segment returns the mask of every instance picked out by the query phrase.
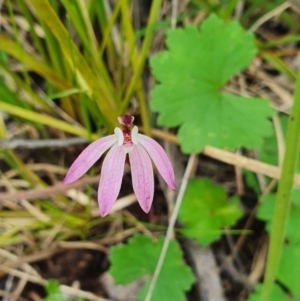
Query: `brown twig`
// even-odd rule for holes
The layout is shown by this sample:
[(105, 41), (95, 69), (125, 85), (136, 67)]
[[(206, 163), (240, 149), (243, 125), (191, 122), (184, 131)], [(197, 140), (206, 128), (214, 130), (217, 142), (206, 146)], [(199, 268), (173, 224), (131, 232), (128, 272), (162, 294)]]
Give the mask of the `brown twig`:
[[(14, 299), (15, 293), (11, 293), (0, 289), (0, 296), (8, 298), (6, 299), (8, 300), (12, 300), (13, 297)], [(27, 300), (23, 298), (19, 296), (18, 296), (18, 301), (25, 301)]]
[(63, 251), (65, 249), (87, 249), (100, 251), (108, 254), (109, 250), (101, 244), (97, 244), (92, 242), (84, 241), (63, 241), (59, 242), (56, 242), (46, 249), (36, 253), (19, 257), (16, 259), (11, 259), (0, 265), (0, 270), (4, 268), (16, 268), (26, 263), (31, 263), (44, 260), (49, 258), (58, 253)]
[[(64, 285), (60, 285), (60, 290), (64, 293), (84, 298), (88, 300), (95, 301), (108, 301), (110, 300), (95, 295), (92, 293), (75, 288), (68, 286)], [(27, 273), (14, 269), (9, 268), (7, 267), (3, 267), (2, 270), (17, 277), (21, 279), (26, 279), (26, 280), (43, 286), (47, 285), (48, 281), (47, 280), (42, 278), (42, 277), (31, 275)]]
[(0, 147), (7, 149), (25, 148), (27, 149), (48, 148), (61, 148), (68, 147), (68, 146), (81, 144), (88, 143), (88, 141), (86, 138), (76, 137), (71, 137), (73, 138), (57, 139), (41, 139), (37, 140), (21, 139), (16, 139), (8, 140), (0, 139)]
[(248, 281), (252, 287), (253, 288), (257, 284), (259, 280), (262, 276), (264, 272), (266, 261), (267, 254), (269, 242), (267, 238), (263, 236), (260, 241), (260, 243), (256, 251), (251, 269), (251, 271), (248, 278)]
[[(237, 191), (237, 195), (240, 196), (244, 194), (244, 189), (243, 176), (242, 169), (239, 167), (236, 166), (234, 167), (235, 171), (235, 176)], [(235, 153), (239, 155), (241, 154), (240, 150), (237, 150)]]
[(102, 252), (106, 253), (104, 254), (109, 254), (109, 249), (98, 243), (91, 242), (87, 241), (60, 241), (55, 243), (59, 248), (66, 249), (83, 249), (96, 250)]
[(0, 265), (0, 270), (2, 270), (4, 268), (15, 268), (20, 266), (24, 264), (25, 263), (30, 263), (39, 261), (47, 259), (51, 257), (55, 254), (63, 250), (61, 250), (55, 247), (51, 247), (46, 250), (41, 251), (37, 253), (28, 255), (25, 255), (21, 257), (18, 257), (18, 259), (13, 259), (4, 263)]
[[(268, 164), (252, 159), (236, 154), (232, 153), (228, 151), (209, 146), (207, 146), (203, 149), (202, 154), (225, 163), (242, 168), (257, 173), (265, 175), (271, 178), (279, 179), (281, 171), (279, 167)], [(176, 136), (172, 134), (161, 131), (162, 130), (153, 129), (151, 132), (154, 137), (168, 140), (169, 141), (178, 144), (178, 140)], [(296, 186), (300, 186), (300, 174), (296, 174), (294, 178), (294, 183)]]
[(88, 184), (94, 184), (99, 182), (100, 176), (101, 175), (96, 175), (98, 176), (90, 177), (86, 177), (79, 180), (73, 183), (65, 185), (61, 183), (59, 184), (54, 185), (50, 187), (33, 189), (32, 190), (20, 191), (13, 193), (0, 193), (0, 201), (18, 201), (22, 199), (30, 200), (34, 199), (51, 197), (52, 196), (58, 194), (65, 194), (67, 190), (74, 189), (78, 189)]

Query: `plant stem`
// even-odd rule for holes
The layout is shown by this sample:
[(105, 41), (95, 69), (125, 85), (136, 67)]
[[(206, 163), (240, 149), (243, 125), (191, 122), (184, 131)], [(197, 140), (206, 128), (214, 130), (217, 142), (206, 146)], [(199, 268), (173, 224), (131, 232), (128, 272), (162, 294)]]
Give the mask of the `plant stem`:
[(300, 69), (297, 78), (295, 94), (294, 95), (294, 102), (290, 116), (287, 130), (286, 143), (286, 148), (277, 194), (271, 234), (269, 250), (264, 282), (262, 290), (261, 301), (268, 301), (270, 296), (280, 261), (280, 258), (283, 245), (285, 231), (290, 205), (290, 199), (296, 166), (297, 160), (299, 154), (300, 134)]

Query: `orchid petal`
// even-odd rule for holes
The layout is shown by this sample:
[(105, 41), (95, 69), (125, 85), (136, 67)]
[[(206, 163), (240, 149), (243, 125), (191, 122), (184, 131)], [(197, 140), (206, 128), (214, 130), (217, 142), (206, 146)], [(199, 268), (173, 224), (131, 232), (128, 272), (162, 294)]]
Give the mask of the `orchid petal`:
[(123, 149), (123, 147), (116, 144), (110, 150), (107, 154), (103, 162), (100, 181), (98, 191), (98, 201), (100, 209), (100, 213), (102, 217), (107, 215), (117, 198), (120, 190), (124, 169), (126, 155)]
[(117, 140), (115, 135), (111, 135), (104, 137), (95, 141), (86, 147), (72, 164), (63, 182), (65, 184), (71, 183), (75, 181), (85, 174), (94, 163), (100, 158), (102, 154), (114, 144)]
[(172, 189), (176, 189), (176, 187), (174, 177), (174, 171), (172, 166), (163, 148), (153, 139), (141, 134), (138, 134), (138, 140), (140, 144), (144, 147), (150, 156), (154, 163), (158, 171), (164, 180)]
[(129, 152), (129, 157), (131, 168), (133, 188), (139, 203), (144, 212), (148, 213), (150, 209), (153, 200), (154, 188), (154, 181), (152, 164), (149, 156), (145, 149), (141, 145), (137, 145), (133, 147), (132, 152)]

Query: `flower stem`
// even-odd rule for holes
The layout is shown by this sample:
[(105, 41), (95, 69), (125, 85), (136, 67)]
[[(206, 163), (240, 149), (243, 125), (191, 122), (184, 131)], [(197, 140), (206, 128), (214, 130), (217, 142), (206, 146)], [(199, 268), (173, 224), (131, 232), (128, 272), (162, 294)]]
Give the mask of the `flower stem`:
[(267, 263), (264, 282), (262, 290), (261, 301), (266, 301), (270, 300), (270, 296), (280, 261), (284, 238), (286, 225), (290, 206), (290, 200), (294, 177), (299, 152), (300, 136), (300, 69), (297, 78), (295, 94), (294, 95), (294, 103), (290, 114), (287, 131), (286, 142), (286, 148), (276, 199), (275, 209), (273, 219)]
[[(140, 54), (137, 59), (138, 60), (136, 64), (136, 69), (130, 82), (122, 105), (122, 110), (121, 108), (122, 114), (126, 110), (131, 99), (132, 95), (137, 88), (139, 89), (140, 87), (136, 87), (141, 77), (142, 72), (150, 49), (153, 36), (155, 30), (154, 26), (156, 22), (160, 11), (162, 0), (154, 0), (152, 2), (151, 9), (147, 25), (145, 37), (142, 45)], [(144, 130), (146, 135), (150, 135), (150, 127), (149, 114), (146, 103), (140, 102), (141, 118), (142, 116)]]

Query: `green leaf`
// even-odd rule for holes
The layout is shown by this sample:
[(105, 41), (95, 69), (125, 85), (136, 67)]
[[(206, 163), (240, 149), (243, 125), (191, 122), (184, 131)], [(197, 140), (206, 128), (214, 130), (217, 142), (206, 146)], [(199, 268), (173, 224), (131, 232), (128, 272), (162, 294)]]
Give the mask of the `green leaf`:
[[(285, 245), (282, 252), (282, 256), (277, 274), (277, 278), (283, 285), (287, 287), (292, 294), (297, 297), (294, 299), (300, 300), (300, 290), (299, 281), (300, 259), (300, 245), (299, 244), (295, 245)], [(299, 232), (299, 227), (298, 230)]]
[[(291, 301), (291, 298), (281, 289), (279, 285), (275, 284), (273, 287), (273, 289), (270, 296), (270, 300), (275, 301)], [(262, 288), (262, 285), (260, 284), (256, 286), (255, 291), (251, 294), (247, 300), (248, 301), (260, 301), (260, 297)], [(300, 300), (298, 299), (296, 300), (292, 299), (295, 301)]]
[(60, 284), (55, 280), (49, 280), (47, 283), (45, 289), (46, 287), (47, 296), (42, 300), (45, 301), (69, 301), (73, 300), (80, 301), (84, 301), (84, 299), (80, 297), (75, 298), (77, 299), (72, 298), (68, 298), (68, 295), (61, 292), (60, 288)]
[(50, 280), (47, 282), (46, 289), (47, 293), (47, 297), (44, 298), (43, 301), (59, 301), (66, 300), (65, 296), (64, 296), (60, 290), (60, 286), (58, 282), (55, 280)]
[[(300, 231), (299, 233), (300, 225), (300, 189), (294, 189), (292, 193), (291, 207), (289, 212), (289, 216), (287, 221), (285, 237), (290, 243), (300, 243)], [(259, 219), (266, 221), (266, 229), (269, 234), (272, 227), (272, 220), (274, 211), (276, 194), (269, 194), (264, 197), (262, 203), (258, 209), (256, 216)]]
[[(146, 275), (151, 276), (154, 272), (163, 244), (163, 239), (161, 236), (156, 243), (153, 243), (150, 238), (144, 235), (138, 234), (131, 238), (130, 238), (127, 244), (121, 244), (112, 248), (110, 260), (111, 262), (111, 266), (109, 271), (114, 278), (117, 284), (126, 284), (131, 282)], [(189, 267), (182, 262), (182, 252), (179, 247), (177, 242), (173, 240), (170, 243), (165, 260), (154, 291), (151, 301), (171, 300), (176, 301), (184, 301), (185, 297), (184, 292), (189, 290), (195, 279)], [(150, 281), (150, 279), (142, 289), (139, 295), (139, 300), (144, 300)]]
[(46, 290), (48, 294), (53, 294), (60, 293), (60, 287), (59, 283), (55, 280), (49, 280), (46, 285)]
[(233, 149), (241, 146), (258, 149), (261, 145), (264, 137), (271, 133), (271, 124), (268, 118), (272, 115), (273, 111), (267, 102), (258, 98), (247, 98), (236, 96), (221, 92), (222, 87), (233, 75), (242, 70), (249, 64), (257, 52), (253, 34), (245, 32), (237, 22), (225, 23), (212, 14), (202, 25), (200, 29), (190, 26), (183, 29), (170, 30), (167, 34), (167, 45), (169, 50), (165, 51), (154, 57), (150, 61), (153, 73), (159, 83), (152, 91), (152, 97), (151, 106), (152, 110), (160, 113), (158, 121), (160, 125), (171, 127), (180, 126), (178, 136), (184, 153), (200, 152), (205, 145)]
[(222, 233), (220, 228), (227, 226), (233, 225), (243, 214), (242, 210), (238, 207), (239, 200), (236, 196), (230, 200), (227, 200), (227, 196), (224, 188), (213, 183), (208, 179), (193, 179), (189, 181), (179, 213), (179, 218), (184, 224), (184, 228), (180, 231), (186, 236), (197, 240), (199, 244), (205, 246), (218, 239), (219, 239)]

